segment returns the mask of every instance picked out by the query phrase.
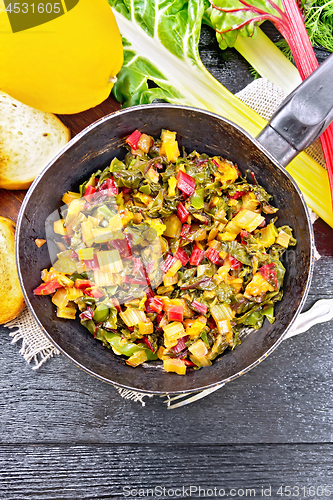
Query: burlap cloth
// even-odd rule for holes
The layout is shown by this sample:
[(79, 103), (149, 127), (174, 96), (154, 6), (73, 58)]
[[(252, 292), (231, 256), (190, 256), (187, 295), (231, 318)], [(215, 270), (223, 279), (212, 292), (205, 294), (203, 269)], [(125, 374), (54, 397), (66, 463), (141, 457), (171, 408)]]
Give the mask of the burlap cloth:
[[(35, 320), (30, 310), (26, 307), (20, 315), (16, 319), (5, 325), (7, 327), (12, 330), (9, 334), (12, 339), (12, 343), (16, 343), (22, 341), (19, 352), (29, 364), (33, 360), (32, 370), (36, 370), (49, 359), (55, 355), (60, 355), (59, 351), (44, 334)], [(246, 104), (268, 121), (278, 106), (286, 96), (286, 93), (281, 90), (267, 79), (261, 78), (254, 81), (236, 95)], [(319, 140), (306, 151), (323, 167), (325, 163)], [(144, 405), (143, 397), (147, 395), (115, 387), (123, 398), (141, 402)], [(313, 222), (317, 217), (313, 212), (312, 214)]]

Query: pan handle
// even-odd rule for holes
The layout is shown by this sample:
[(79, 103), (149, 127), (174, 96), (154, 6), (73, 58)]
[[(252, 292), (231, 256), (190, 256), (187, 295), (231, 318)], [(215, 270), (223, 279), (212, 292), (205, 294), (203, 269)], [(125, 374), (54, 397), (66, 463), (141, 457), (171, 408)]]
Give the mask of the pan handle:
[(270, 121), (257, 137), (257, 141), (283, 166), (287, 165), (298, 153), (302, 151), (318, 138), (333, 120), (333, 53), (305, 80), (283, 101), (272, 117)]

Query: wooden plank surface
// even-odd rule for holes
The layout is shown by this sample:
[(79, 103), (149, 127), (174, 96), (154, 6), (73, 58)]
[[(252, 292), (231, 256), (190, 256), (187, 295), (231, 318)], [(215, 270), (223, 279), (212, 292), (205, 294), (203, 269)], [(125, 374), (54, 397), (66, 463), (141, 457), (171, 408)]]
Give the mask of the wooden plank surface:
[[(54, 358), (36, 372), (19, 356), (17, 346), (10, 345), (5, 332), (1, 331), (0, 346), (2, 352), (0, 365), (2, 378), (0, 410), (1, 416), (1, 444), (61, 443), (72, 444), (101, 443), (108, 444), (119, 443), (183, 443), (211, 445), (215, 444), (298, 443), (319, 443), (332, 442), (333, 411), (332, 396), (332, 379), (333, 321), (328, 325), (313, 329), (303, 335), (286, 341), (263, 363), (250, 372), (196, 403), (174, 410), (167, 410), (162, 397), (146, 398), (146, 406), (122, 399), (113, 387), (99, 381), (81, 371), (62, 356)], [(6, 453), (7, 448), (2, 448), (0, 454)]]
[[(294, 445), (281, 445), (205, 446), (183, 445), (178, 443), (153, 446), (137, 445), (99, 446), (67, 446), (59, 445), (39, 446), (8, 446), (5, 453), (13, 459), (5, 462), (0, 458), (0, 468), (4, 471), (0, 477), (0, 500), (63, 500), (71, 499), (80, 500), (122, 498), (135, 499), (144, 497), (165, 499), (173, 497), (183, 498), (226, 497), (243, 498), (248, 497), (280, 499), (288, 495), (288, 485), (294, 498), (330, 498), (333, 494), (333, 448), (332, 444)], [(286, 493), (283, 497), (278, 491)]]

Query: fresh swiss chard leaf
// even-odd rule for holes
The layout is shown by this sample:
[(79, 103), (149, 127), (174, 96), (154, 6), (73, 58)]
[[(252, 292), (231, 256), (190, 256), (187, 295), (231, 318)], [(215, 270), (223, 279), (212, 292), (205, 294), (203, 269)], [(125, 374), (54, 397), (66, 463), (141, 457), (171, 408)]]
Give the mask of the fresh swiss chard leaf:
[(245, 37), (256, 37), (256, 27), (266, 20), (272, 20), (281, 21), (284, 13), (281, 0), (252, 0), (245, 2), (241, 0), (211, 0), (210, 5), (204, 16), (204, 21), (215, 29), (218, 42), (221, 49), (234, 46), (238, 35)]
[[(214, 28), (211, 17), (213, 9), (207, 0), (196, 0), (167, 2), (156, 0), (108, 0), (114, 11), (117, 23), (124, 40), (125, 64), (117, 76), (118, 80), (113, 88), (114, 94), (124, 107), (144, 103), (149, 103), (157, 99), (176, 104), (188, 105), (214, 112), (236, 123), (253, 136), (257, 135), (265, 125), (265, 121), (212, 77), (200, 60), (198, 46), (202, 22), (208, 23)], [(265, 0), (238, 0), (237, 4), (241, 9), (238, 14), (252, 11), (254, 18), (249, 19), (245, 13), (244, 26), (232, 23), (225, 32), (234, 39), (238, 29), (242, 30), (242, 35), (249, 33), (255, 36), (254, 25), (259, 23), (264, 19), (279, 20), (287, 32), (286, 0)], [(315, 169), (316, 181), (313, 186), (320, 185), (328, 180), (323, 178), (321, 167), (308, 159), (302, 152), (288, 167), (289, 171), (302, 174), (305, 170), (310, 177)], [(310, 198), (312, 208), (329, 219), (326, 205), (313, 187), (314, 193)], [(224, 7), (223, 0), (215, 0), (219, 3)], [(222, 13), (217, 11), (213, 14), (217, 16)], [(271, 210), (267, 203), (267, 209)]]
[[(202, 64), (198, 55), (198, 44), (201, 27), (201, 20), (204, 10), (204, 2), (177, 0), (173, 2), (164, 2), (158, 3), (154, 0), (144, 2), (137, 0), (133, 2), (114, 0), (109, 0), (109, 4), (113, 7), (118, 25), (123, 36), (124, 54), (124, 63), (113, 90), (115, 96), (125, 107), (137, 104), (149, 103), (157, 99), (165, 100), (169, 102), (190, 103), (186, 96), (188, 91), (178, 78), (178, 85), (176, 75), (179, 71), (180, 61), (187, 60), (190, 67)], [(167, 64), (163, 63), (165, 57)]]
[[(114, 96), (124, 107), (128, 107), (136, 105), (152, 103), (155, 100), (164, 100), (168, 102), (172, 102), (176, 99), (182, 99), (182, 95), (176, 92), (172, 85), (168, 85), (166, 80), (162, 73), (156, 70), (149, 60), (143, 57), (137, 58), (134, 51), (126, 50), (127, 43), (124, 46), (124, 64), (122, 69), (117, 78), (117, 81), (113, 89)], [(150, 82), (154, 82), (154, 87), (152, 87)]]
[[(236, 122), (254, 135), (260, 131), (260, 125), (254, 127), (254, 120), (249, 118), (249, 108), (234, 96), (209, 73), (201, 61), (198, 48), (203, 16), (208, 4), (202, 0), (175, 0), (171, 2), (152, 0), (131, 0), (107, 0), (112, 8), (123, 39), (124, 51), (124, 63), (113, 89), (114, 96), (125, 107), (152, 102), (157, 99), (176, 104), (187, 105), (212, 111)], [(259, 115), (257, 122), (261, 121)]]

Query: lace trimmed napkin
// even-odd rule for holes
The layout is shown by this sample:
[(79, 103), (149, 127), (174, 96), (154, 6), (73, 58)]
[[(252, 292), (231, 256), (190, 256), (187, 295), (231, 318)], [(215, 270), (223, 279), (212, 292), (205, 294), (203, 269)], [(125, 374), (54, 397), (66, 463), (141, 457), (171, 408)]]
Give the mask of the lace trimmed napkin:
[[(36, 370), (49, 359), (55, 355), (61, 354), (59, 351), (44, 334), (35, 320), (30, 310), (26, 307), (22, 313), (15, 319), (4, 326), (12, 330), (9, 335), (12, 337), (12, 343), (16, 343), (22, 341), (21, 347), (19, 352), (28, 363), (34, 362), (32, 369)], [(237, 94), (237, 97), (268, 121), (277, 107), (286, 98), (286, 93), (281, 90), (267, 79), (261, 78), (254, 81)], [(128, 390), (115, 386), (121, 396), (126, 399), (140, 402), (144, 406), (143, 397), (150, 395)], [(325, 163), (319, 140), (316, 141), (307, 151), (318, 163), (325, 167)], [(312, 211), (312, 223), (316, 220), (317, 216)]]

